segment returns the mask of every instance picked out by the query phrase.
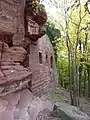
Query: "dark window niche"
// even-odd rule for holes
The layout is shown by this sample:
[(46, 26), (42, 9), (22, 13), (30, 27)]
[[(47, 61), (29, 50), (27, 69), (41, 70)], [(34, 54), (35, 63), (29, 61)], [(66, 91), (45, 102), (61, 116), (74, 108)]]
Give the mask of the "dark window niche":
[(28, 82), (28, 84), (29, 88), (28, 88), (32, 93), (32, 81)]
[(26, 68), (30, 67), (29, 66), (29, 55), (27, 55), (22, 65)]
[(13, 46), (13, 43), (11, 39), (8, 44), (10, 48), (11, 47)]
[(26, 49), (27, 53), (30, 54), (30, 45), (28, 45)]
[(50, 59), (50, 65), (52, 69), (53, 67), (53, 56), (51, 56)]
[(48, 63), (48, 55), (46, 55), (46, 63)]
[(39, 63), (42, 64), (42, 54), (43, 53), (39, 52)]

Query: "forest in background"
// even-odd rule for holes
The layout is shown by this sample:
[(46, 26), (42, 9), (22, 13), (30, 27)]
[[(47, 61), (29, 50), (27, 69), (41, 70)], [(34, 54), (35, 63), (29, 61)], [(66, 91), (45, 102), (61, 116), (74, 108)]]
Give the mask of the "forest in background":
[(47, 33), (53, 46), (55, 57), (57, 67), (58, 71), (58, 77), (60, 86), (70, 91), (71, 103), (72, 105), (79, 106), (80, 104), (79, 97), (83, 95), (83, 96), (90, 97), (90, 1), (84, 0), (46, 0), (42, 0), (41, 3), (43, 3), (46, 7), (46, 8), (48, 15), (48, 19), (46, 24), (45, 25), (46, 29), (46, 33)]

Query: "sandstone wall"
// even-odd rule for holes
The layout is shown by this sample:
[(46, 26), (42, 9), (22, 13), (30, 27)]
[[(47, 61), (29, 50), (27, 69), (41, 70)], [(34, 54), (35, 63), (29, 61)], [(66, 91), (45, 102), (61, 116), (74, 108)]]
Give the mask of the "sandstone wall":
[(12, 33), (16, 33), (16, 26), (17, 22), (16, 24), (17, 20), (17, 5), (14, 4), (17, 3), (12, 1), (12, 0), (7, 1), (9, 0), (0, 0), (0, 32), (4, 32), (9, 33), (7, 32), (14, 34)]
[[(50, 59), (52, 55), (53, 57), (53, 51), (52, 46), (49, 40), (46, 39), (46, 35), (41, 38), (39, 39), (38, 40), (36, 45), (32, 44), (30, 46), (29, 62), (29, 68), (31, 72), (32, 70), (32, 91), (37, 95), (42, 95), (43, 93), (43, 91), (44, 93), (49, 86), (50, 88), (50, 83), (52, 82), (53, 78), (53, 68), (51, 68), (51, 64)], [(39, 58), (39, 51), (42, 55), (42, 63), (40, 63)], [(47, 56), (47, 61), (46, 58), (46, 54)]]
[(15, 0), (0, 0), (0, 37), (1, 36), (2, 36), (2, 38), (1, 37), (0, 38), (1, 39), (3, 39), (3, 38), (2, 34), (3, 35), (12, 35), (14, 36), (13, 40), (13, 44), (17, 45), (19, 41), (19, 44), (24, 38), (23, 39), (24, 33), (24, 12), (25, 0), (17, 0), (19, 1)]
[[(46, 38), (49, 38), (45, 36), (47, 35), (43, 36), (45, 33), (44, 24), (47, 18), (46, 12), (44, 11), (39, 11), (38, 15), (34, 16), (36, 18), (34, 19), (33, 20), (33, 15), (29, 14), (33, 11), (30, 11), (31, 7), (27, 8), (25, 1), (26, 0), (0, 0), (0, 40), (1, 44), (0, 49), (1, 49), (0, 54), (0, 65), (2, 61), (3, 63), (4, 61), (4, 68), (6, 69), (1, 71), (2, 67), (2, 65), (0, 69), (1, 73), (5, 71), (9, 66), (10, 70), (9, 69), (11, 77), (12, 76), (11, 73), (13, 71), (12, 69), (11, 71), (12, 65), (14, 69), (14, 65), (11, 64), (12, 62), (20, 64), (20, 75), (22, 71), (26, 72), (25, 74), (29, 72), (32, 72), (32, 83), (31, 81), (31, 77), (30, 80), (29, 86), (32, 87), (32, 92), (33, 92), (37, 95), (42, 95), (50, 85), (51, 82), (52, 84), (53, 76), (53, 68), (52, 64), (53, 60), (53, 50), (50, 41)], [(8, 50), (6, 51), (4, 51), (3, 45), (5, 44), (5, 42), (7, 47), (8, 45)], [(25, 55), (23, 53), (24, 51), (24, 47), (26, 49), (28, 54), (26, 58), (26, 52)], [(14, 75), (17, 77), (19, 75), (17, 71), (16, 73), (13, 72), (13, 76)], [(4, 77), (7, 77), (7, 75), (3, 77), (6, 81), (8, 80)], [(24, 71), (24, 67), (28, 68)], [(40, 24), (40, 20), (41, 22), (43, 24)], [(28, 35), (26, 34), (28, 31)], [(11, 63), (10, 64), (10, 65), (7, 64)], [(30, 29), (25, 29), (28, 28)], [(9, 63), (6, 62), (8, 61)], [(36, 23), (35, 21), (36, 19)], [(43, 21), (44, 19), (44, 23)], [(22, 66), (22, 70), (21, 69)]]

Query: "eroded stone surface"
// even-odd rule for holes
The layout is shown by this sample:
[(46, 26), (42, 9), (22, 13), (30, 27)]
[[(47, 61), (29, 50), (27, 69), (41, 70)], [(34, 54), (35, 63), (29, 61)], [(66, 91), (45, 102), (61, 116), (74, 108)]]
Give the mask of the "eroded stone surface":
[(57, 116), (58, 118), (62, 118), (66, 120), (90, 120), (90, 117), (84, 113), (80, 111), (80, 109), (76, 107), (72, 106), (68, 104), (62, 103), (58, 103), (54, 106), (54, 110), (52, 114), (53, 116)]
[(0, 42), (0, 57), (1, 61), (7, 61), (5, 62), (9, 61), (18, 62), (23, 62), (26, 56), (27, 52), (24, 48), (20, 47), (14, 47), (16, 46), (11, 47), (7, 46), (9, 45), (4, 42)]
[(0, 42), (0, 56), (1, 54), (0, 59), (0, 96), (2, 96), (8, 94), (12, 92), (14, 92), (20, 89), (25, 88), (28, 86), (28, 82), (31, 81), (31, 72), (29, 71), (27, 70), (29, 69), (25, 68), (21, 65), (20, 66), (20, 62), (23, 62), (25, 58), (27, 53), (25, 49), (21, 47), (9, 47), (6, 43), (2, 42)]
[(19, 62), (23, 62), (25, 59), (27, 52), (24, 48), (20, 47), (17, 47), (13, 46), (15, 47), (10, 47), (10, 53), (12, 61)]
[[(32, 87), (32, 92), (36, 94), (34, 95), (40, 96), (45, 92), (51, 84), (53, 79), (53, 68), (51, 68), (51, 64), (52, 64), (50, 60), (53, 55), (53, 49), (50, 42), (49, 43), (48, 36), (46, 39), (46, 34), (44, 37), (45, 32), (44, 23), (45, 23), (47, 19), (47, 15), (44, 9), (40, 9), (37, 5), (38, 9), (38, 13), (35, 15), (33, 10), (32, 7), (32, 1), (30, 0), (0, 0), (0, 49), (0, 93), (4, 93), (8, 92), (8, 90), (13, 92), (18, 90), (16, 89), (22, 89), (21, 85), (22, 86), (27, 86), (28, 81), (30, 81), (31, 77), (31, 71), (32, 73), (32, 82), (30, 82), (30, 87)], [(40, 58), (39, 54), (41, 51), (42, 57), (41, 55), (42, 62), (41, 64), (39, 60)], [(48, 61), (46, 60), (46, 56), (48, 57)], [(40, 1), (37, 0), (38, 5)], [(44, 7), (43, 5), (42, 8)]]
[(14, 93), (12, 93), (1, 98), (0, 99), (0, 120), (36, 120), (36, 118), (39, 112), (46, 108), (47, 108), (50, 110), (52, 109), (52, 105), (50, 108), (50, 104), (48, 108), (48, 106), (49, 103), (46, 103), (46, 106), (44, 101), (44, 104), (43, 101), (42, 101), (38, 98), (33, 95), (27, 88), (26, 90), (24, 90)]
[(56, 117), (52, 117), (51, 113), (53, 113), (48, 109), (47, 108), (39, 112), (38, 116), (37, 116), (36, 120), (63, 120), (65, 119), (60, 119)]

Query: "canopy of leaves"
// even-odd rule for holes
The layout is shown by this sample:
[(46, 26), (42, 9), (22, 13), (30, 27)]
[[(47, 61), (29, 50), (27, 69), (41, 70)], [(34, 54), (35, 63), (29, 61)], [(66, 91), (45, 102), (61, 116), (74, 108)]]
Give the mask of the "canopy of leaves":
[[(87, 67), (90, 67), (90, 15), (87, 9), (86, 8), (86, 1), (84, 0), (47, 0), (47, 2), (45, 3), (46, 0), (43, 0), (46, 5), (47, 3), (46, 7), (49, 6), (48, 9), (48, 21), (45, 26), (46, 28), (46, 32), (50, 39), (52, 44), (54, 44), (57, 50), (57, 65), (59, 73), (59, 80), (62, 81), (67, 84), (68, 83), (69, 85), (69, 76), (68, 71), (69, 73), (68, 64), (69, 64), (68, 59), (68, 51), (66, 43), (67, 43), (68, 40), (68, 46), (71, 51), (69, 52), (73, 52), (73, 55), (76, 51), (77, 66), (80, 67), (82, 66), (82, 76), (81, 89), (87, 89), (87, 86), (85, 86), (84, 82), (88, 84), (88, 77), (84, 77), (87, 76), (88, 76), (87, 69)], [(53, 16), (53, 12), (55, 13)], [(52, 10), (54, 9), (55, 11)], [(50, 8), (50, 12), (49, 10)], [(79, 74), (79, 71), (78, 72)], [(84, 75), (85, 74), (87, 75)]]
[(46, 33), (49, 37), (52, 44), (56, 42), (57, 42), (57, 41), (61, 36), (60, 30), (56, 28), (54, 24), (48, 21), (47, 21), (45, 25), (46, 31)]

